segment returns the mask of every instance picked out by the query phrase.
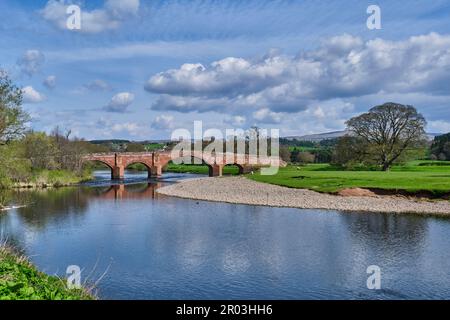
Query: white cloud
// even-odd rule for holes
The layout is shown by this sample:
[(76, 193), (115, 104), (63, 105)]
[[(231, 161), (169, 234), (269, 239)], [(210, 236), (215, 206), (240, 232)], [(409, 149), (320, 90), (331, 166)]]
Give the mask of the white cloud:
[(247, 120), (248, 119), (244, 116), (238, 115), (234, 116), (228, 117), (224, 120), (225, 123), (230, 124), (235, 127), (242, 127), (246, 124)]
[(156, 116), (154, 120), (152, 121), (151, 126), (153, 129), (164, 130), (172, 129), (173, 127), (173, 125), (174, 117), (170, 115), (163, 115), (165, 114)]
[[(81, 27), (80, 32), (91, 33), (97, 33), (117, 29), (129, 17), (134, 16), (138, 13), (140, 2), (139, 0), (107, 0), (102, 8), (89, 11), (81, 7)], [(66, 22), (68, 16), (66, 12), (67, 7), (72, 3), (64, 0), (59, 1), (55, 0), (49, 0), (44, 8), (40, 11), (43, 18), (51, 22), (60, 29), (67, 29)]]
[(170, 115), (158, 115), (152, 122), (151, 127), (155, 129), (165, 130), (173, 128), (173, 125), (174, 117)]
[(428, 132), (435, 133), (446, 133), (450, 132), (450, 122), (448, 121), (440, 120), (437, 120), (433, 121), (428, 121), (427, 130)]
[(268, 108), (263, 108), (253, 113), (253, 118), (258, 121), (262, 123), (274, 124), (275, 123), (280, 123), (282, 119), (281, 114), (270, 111)]
[(132, 122), (128, 122), (124, 123), (118, 123), (111, 126), (110, 128), (113, 132), (118, 133), (127, 133), (133, 136), (136, 136), (140, 134), (141, 130), (141, 128), (139, 124)]
[(106, 111), (113, 112), (123, 113), (127, 111), (128, 106), (134, 101), (134, 94), (127, 92), (122, 92), (117, 94), (112, 97), (109, 103), (105, 108)]
[(48, 76), (43, 82), (43, 83), (47, 88), (52, 89), (56, 86), (56, 76), (52, 75)]
[(23, 55), (18, 61), (17, 63), (23, 73), (29, 75), (27, 76), (31, 76), (35, 74), (40, 71), (40, 69), (45, 61), (45, 57), (43, 53), (38, 50), (34, 49), (31, 49), (26, 51)]
[(27, 86), (23, 88), (22, 87), (23, 101), (25, 103), (38, 103), (43, 101), (47, 98), (45, 96), (37, 91), (31, 86)]
[(92, 81), (83, 86), (85, 88), (92, 91), (106, 91), (111, 90), (111, 89), (110, 85), (106, 82), (100, 79), (96, 79)]
[[(214, 62), (207, 66), (200, 64), (184, 64), (178, 69), (171, 69), (157, 74), (149, 78), (145, 85), (146, 91), (161, 94), (151, 107), (156, 110), (171, 110), (183, 112), (197, 111), (202, 112), (213, 111), (232, 114), (255, 113), (257, 117), (264, 118), (258, 110), (265, 108), (275, 113), (286, 112), (295, 113), (307, 109), (311, 104), (332, 99), (348, 99), (371, 95), (396, 93), (400, 96), (415, 93), (425, 93), (429, 95), (448, 95), (448, 84), (450, 80), (450, 35), (430, 34), (421, 36), (415, 36), (403, 41), (392, 41), (377, 39), (364, 42), (362, 39), (348, 35), (337, 36), (323, 42), (318, 49), (303, 52), (294, 57), (272, 53), (262, 58), (254, 60), (230, 57)], [(276, 121), (276, 117), (272, 115), (272, 120)], [(315, 111), (320, 115), (320, 110)]]

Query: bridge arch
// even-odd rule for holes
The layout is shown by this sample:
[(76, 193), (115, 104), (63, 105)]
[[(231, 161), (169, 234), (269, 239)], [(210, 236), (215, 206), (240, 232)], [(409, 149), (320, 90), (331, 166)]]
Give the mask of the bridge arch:
[(149, 179), (152, 175), (152, 170), (153, 166), (145, 161), (137, 160), (133, 160), (126, 162), (124, 165), (124, 169), (126, 169), (133, 165), (139, 164), (145, 166), (146, 169), (148, 174)]
[(101, 164), (110, 169), (111, 174), (111, 178), (113, 179), (114, 171), (114, 165), (109, 162), (105, 160), (99, 159), (83, 159), (82, 161), (82, 165), (86, 165), (93, 164), (98, 163), (96, 164)]
[(233, 167), (231, 166), (237, 167), (238, 171), (238, 174), (242, 174), (246, 173), (246, 167), (241, 164), (237, 163), (228, 163), (223, 166), (225, 167)]

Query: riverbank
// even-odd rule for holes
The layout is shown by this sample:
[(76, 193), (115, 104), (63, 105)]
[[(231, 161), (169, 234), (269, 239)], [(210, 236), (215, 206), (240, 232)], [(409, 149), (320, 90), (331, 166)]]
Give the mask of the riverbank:
[(392, 213), (411, 213), (450, 216), (450, 202), (445, 200), (437, 201), (429, 201), (418, 199), (413, 199), (401, 196), (383, 196), (379, 195), (367, 196), (342, 196), (316, 192), (311, 190), (290, 188), (254, 181), (240, 175), (239, 177), (219, 177), (185, 180), (178, 183), (157, 189), (157, 192), (165, 195), (191, 199), (253, 205), (258, 205), (278, 207), (289, 207), (307, 209), (321, 209), (345, 211)]
[(81, 175), (65, 170), (39, 170), (32, 173), (31, 177), (18, 182), (11, 182), (2, 184), (0, 189), (22, 189), (41, 188), (60, 187), (73, 186), (92, 179), (92, 175), (90, 171), (86, 171)]
[(65, 280), (57, 277), (47, 275), (41, 272), (24, 257), (18, 254), (4, 244), (0, 244), (0, 300), (92, 300), (96, 298), (84, 289), (69, 289), (66, 284)]

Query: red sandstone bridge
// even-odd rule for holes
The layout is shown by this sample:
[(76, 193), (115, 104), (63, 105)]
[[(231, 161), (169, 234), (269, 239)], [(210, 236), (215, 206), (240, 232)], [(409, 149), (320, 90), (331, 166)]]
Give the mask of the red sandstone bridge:
[(224, 165), (236, 165), (239, 169), (239, 174), (247, 173), (257, 168), (270, 165), (276, 165), (282, 161), (278, 160), (275, 164), (273, 158), (269, 157), (253, 156), (230, 153), (223, 153), (209, 154), (201, 152), (186, 152), (175, 159), (169, 150), (164, 152), (122, 153), (108, 153), (90, 154), (83, 157), (83, 162), (91, 161), (95, 161), (103, 163), (111, 169), (111, 175), (112, 179), (124, 179), (125, 168), (133, 164), (144, 164), (147, 168), (149, 177), (154, 176), (160, 176), (164, 167), (172, 160), (183, 159), (184, 163), (191, 163), (191, 158), (196, 158), (209, 167), (209, 176), (221, 176)]

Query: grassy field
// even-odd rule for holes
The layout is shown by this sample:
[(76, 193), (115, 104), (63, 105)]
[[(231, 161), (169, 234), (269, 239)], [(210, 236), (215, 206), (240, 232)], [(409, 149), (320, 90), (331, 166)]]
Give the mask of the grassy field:
[[(171, 163), (167, 165), (166, 172), (185, 173), (204, 174), (208, 174), (209, 171), (208, 166), (204, 165), (188, 165), (186, 164), (178, 165)], [(223, 174), (226, 175), (236, 175), (240, 172), (236, 166), (225, 166), (223, 169)]]
[(165, 145), (160, 143), (153, 143), (145, 145), (145, 147), (146, 151), (150, 152), (162, 149)]
[(360, 171), (344, 171), (327, 164), (313, 164), (299, 167), (295, 166), (288, 166), (279, 170), (278, 174), (271, 176), (265, 176), (258, 174), (252, 175), (248, 175), (249, 178), (257, 181), (295, 188), (304, 188), (322, 192), (336, 192), (343, 189), (356, 187), (400, 191), (405, 191), (411, 193), (415, 193), (425, 191), (433, 194), (437, 196), (450, 193), (450, 162), (440, 161), (414, 161), (402, 166), (395, 166), (388, 172), (358, 170)]
[(91, 300), (95, 298), (82, 289), (68, 289), (64, 280), (53, 276), (49, 276), (39, 271), (26, 259), (17, 254), (2, 244), (0, 244), (0, 300)]

